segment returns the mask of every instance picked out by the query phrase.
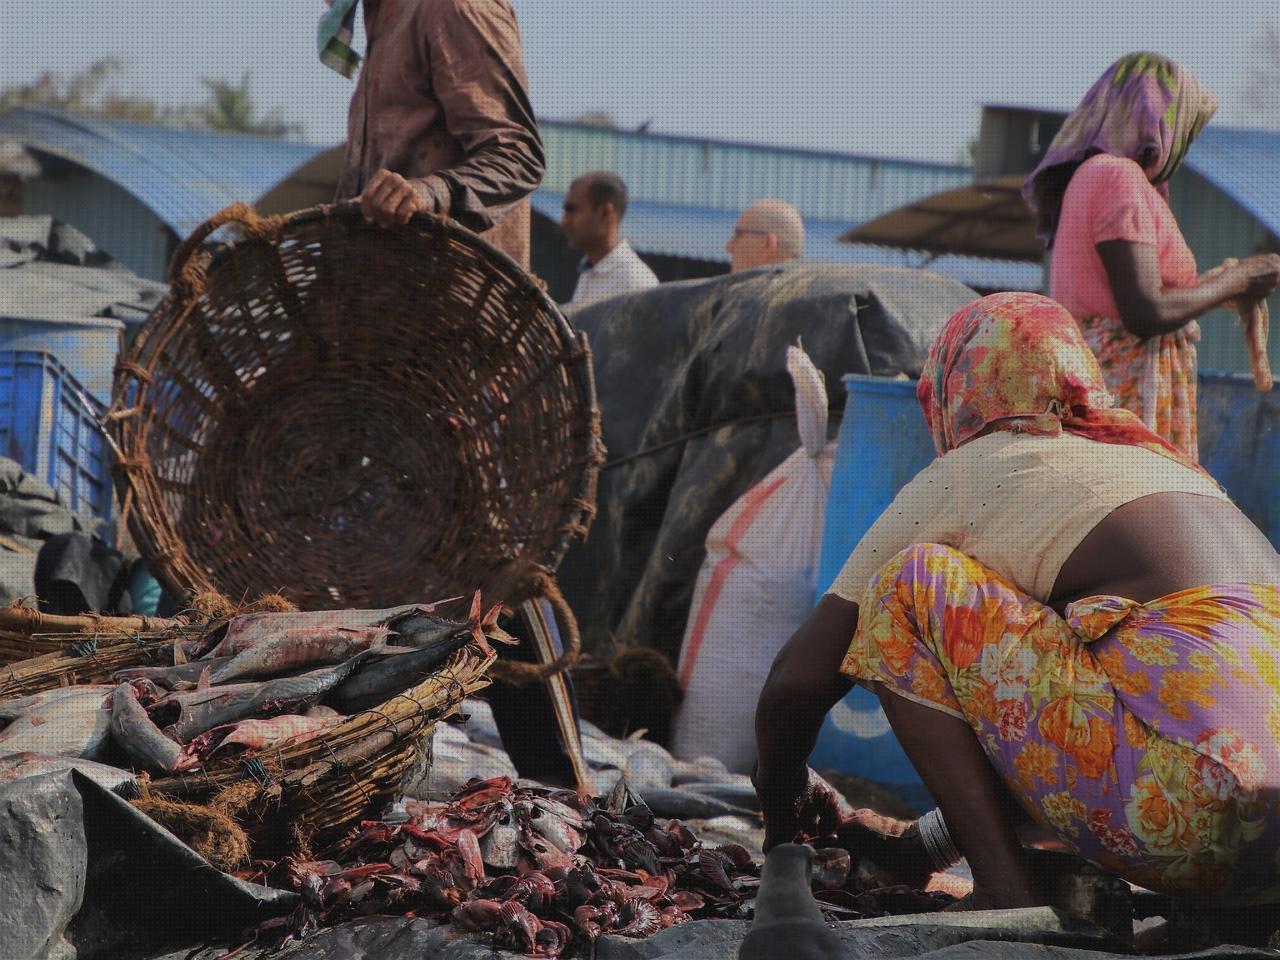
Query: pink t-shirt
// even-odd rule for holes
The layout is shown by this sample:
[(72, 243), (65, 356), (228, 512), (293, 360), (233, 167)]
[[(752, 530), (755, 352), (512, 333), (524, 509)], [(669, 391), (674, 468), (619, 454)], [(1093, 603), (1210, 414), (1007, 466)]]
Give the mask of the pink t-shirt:
[(1064, 196), (1050, 264), (1050, 296), (1077, 318), (1100, 317), (1119, 319), (1107, 274), (1094, 245), (1109, 240), (1124, 240), (1156, 246), (1163, 287), (1172, 288), (1195, 286), (1198, 279), (1197, 264), (1164, 197), (1147, 179), (1141, 167), (1130, 159), (1100, 154), (1085, 161), (1073, 175)]

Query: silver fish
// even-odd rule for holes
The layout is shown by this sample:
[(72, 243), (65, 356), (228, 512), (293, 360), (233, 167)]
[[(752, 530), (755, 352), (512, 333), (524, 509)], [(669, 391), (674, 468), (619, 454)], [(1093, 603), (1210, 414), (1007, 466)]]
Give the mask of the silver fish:
[(660, 745), (649, 740), (637, 739), (624, 741), (620, 745), (626, 756), (625, 772), (632, 785), (640, 789), (650, 786), (659, 787), (670, 787), (674, 770), (674, 763), (671, 754)]
[(687, 782), (698, 781), (706, 782), (723, 780), (732, 777), (724, 763), (717, 758), (705, 756), (690, 762), (675, 759), (673, 763), (674, 767), (671, 786), (680, 786)]
[(84, 685), (59, 687), (20, 697), (0, 701), (0, 720), (12, 720), (30, 713), (32, 709), (68, 696), (86, 695), (91, 691), (97, 692), (104, 697), (112, 692), (114, 685)]
[(356, 629), (382, 626), (400, 618), (415, 614), (431, 614), (437, 605), (450, 601), (440, 601), (435, 604), (416, 604), (384, 609), (353, 609), (283, 613), (271, 612), (247, 614), (233, 618), (227, 625), (224, 635), (205, 658), (237, 654), (290, 630), (343, 629)]
[(583, 842), (583, 831), (588, 826), (577, 812), (557, 802), (544, 797), (533, 797), (529, 799), (517, 800), (514, 805), (517, 820), (533, 833), (543, 838), (561, 852), (571, 854), (576, 853)]
[(398, 636), (397, 643), (412, 647), (428, 646), (450, 637), (459, 632), (469, 631), (470, 627), (469, 623), (450, 620), (419, 613), (414, 613), (391, 622), (391, 627)]
[(605, 735), (596, 736), (584, 730), (582, 739), (584, 755), (588, 763), (593, 769), (612, 768), (623, 770), (627, 767), (627, 755), (621, 748), (621, 742)]
[(132, 773), (105, 764), (83, 759), (61, 756), (52, 756), (31, 752), (0, 756), (0, 784), (10, 783), (27, 778), (65, 770), (77, 770), (107, 789), (125, 796), (136, 795), (138, 788), (137, 781)]
[(514, 808), (510, 800), (502, 799), (494, 824), (480, 840), (481, 853), (485, 864), (498, 869), (512, 869), (519, 863), (521, 833), (516, 822)]
[(745, 809), (758, 810), (762, 808), (756, 790), (749, 777), (730, 774), (725, 781), (709, 782), (692, 782), (683, 784), (682, 788)]
[(137, 693), (130, 683), (119, 684), (112, 696), (111, 732), (117, 742), (131, 758), (146, 769), (168, 772), (178, 772), (198, 765), (198, 759), (185, 752), (180, 744), (165, 736), (154, 723), (139, 701)]
[(58, 698), (31, 704), (25, 712), (12, 720), (0, 733), (0, 754), (32, 752), (44, 755), (63, 755), (93, 760), (100, 758), (109, 740), (111, 707), (104, 703), (109, 692), (98, 686), (62, 688), (67, 692)]
[(172, 690), (176, 685), (184, 683), (196, 683), (205, 669), (212, 670), (231, 661), (230, 657), (207, 660), (194, 661), (172, 666), (158, 666), (136, 667), (122, 669), (112, 674), (112, 679), (119, 683), (137, 679), (149, 679), (159, 686)]
[(329, 665), (345, 661), (359, 652), (370, 649), (384, 641), (388, 633), (384, 627), (368, 627), (356, 629), (320, 627), (314, 629), (288, 630), (275, 637), (265, 638), (227, 661), (210, 668), (209, 684), (216, 685), (249, 678), (262, 679), (278, 676), (305, 668)]
[(685, 820), (710, 818), (727, 815), (757, 818), (757, 812), (685, 789), (656, 786), (632, 785), (655, 816)]
[(413, 687), (428, 676), (454, 652), (469, 642), (472, 636), (466, 632), (439, 639), (427, 646), (386, 657), (368, 659), (331, 693), (325, 697), (325, 702), (345, 714), (352, 714), (383, 703), (392, 696)]
[(164, 732), (177, 741), (185, 743), (210, 729), (251, 717), (280, 706), (309, 705), (349, 676), (369, 656), (367, 651), (339, 664), (292, 677), (171, 693), (152, 706), (152, 713), (164, 723), (176, 709), (177, 717), (164, 728)]
[(252, 718), (206, 731), (191, 741), (189, 752), (204, 757), (238, 746), (248, 748), (252, 753), (287, 743), (301, 743), (313, 739), (341, 722), (342, 718), (335, 713), (331, 716), (306, 716), (299, 714), (286, 714), (271, 718)]

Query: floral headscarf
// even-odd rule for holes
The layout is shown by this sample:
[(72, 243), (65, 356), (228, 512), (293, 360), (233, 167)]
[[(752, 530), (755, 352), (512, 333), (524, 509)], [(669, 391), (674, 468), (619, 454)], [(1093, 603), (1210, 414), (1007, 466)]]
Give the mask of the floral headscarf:
[(1068, 117), (1040, 163), (1023, 184), (1023, 197), (1037, 216), (1037, 233), (1050, 246), (1057, 227), (1063, 193), (1076, 166), (1097, 153), (1129, 158), (1142, 165), (1149, 181), (1167, 195), (1166, 183), (1184, 159), (1188, 147), (1215, 112), (1219, 103), (1191, 72), (1177, 62), (1150, 52), (1126, 55), (1111, 66), (1092, 87), (1079, 105)]
[(1055, 301), (1038, 294), (1017, 292), (994, 294), (975, 301), (954, 314), (934, 342), (918, 384), (917, 394), (939, 455), (953, 449), (988, 428), (1040, 435), (1057, 435), (1063, 430), (1100, 442), (1144, 447), (1191, 467), (1197, 466), (1162, 438), (1149, 430), (1135, 414), (1113, 405), (1096, 359), (1069, 312)]

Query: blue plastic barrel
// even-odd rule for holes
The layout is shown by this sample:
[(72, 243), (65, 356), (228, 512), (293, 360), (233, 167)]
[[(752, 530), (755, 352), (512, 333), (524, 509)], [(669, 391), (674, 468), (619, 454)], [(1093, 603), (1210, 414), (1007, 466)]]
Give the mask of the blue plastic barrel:
[(1249, 376), (1210, 373), (1200, 375), (1198, 387), (1198, 416), (1200, 459), (1202, 464), (1223, 487), (1237, 505), (1267, 536), (1272, 544), (1280, 548), (1280, 388), (1263, 393), (1257, 390)]
[[(818, 576), (819, 597), (833, 581), (857, 543), (901, 488), (934, 458), (934, 448), (915, 395), (916, 381), (847, 374), (843, 379), (847, 394), (827, 507)], [(893, 734), (874, 694), (857, 686), (827, 715), (809, 762), (818, 770), (835, 770), (886, 785), (905, 800), (924, 810), (934, 805), (926, 789)]]

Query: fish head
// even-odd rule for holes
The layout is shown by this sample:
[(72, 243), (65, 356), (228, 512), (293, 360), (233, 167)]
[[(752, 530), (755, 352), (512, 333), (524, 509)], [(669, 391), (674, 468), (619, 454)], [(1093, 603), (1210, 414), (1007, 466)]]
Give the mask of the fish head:
[(500, 869), (512, 869), (517, 865), (520, 855), (520, 830), (516, 820), (513, 807), (508, 800), (500, 803), (489, 830), (480, 838), (480, 847), (483, 860), (486, 865)]

